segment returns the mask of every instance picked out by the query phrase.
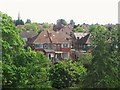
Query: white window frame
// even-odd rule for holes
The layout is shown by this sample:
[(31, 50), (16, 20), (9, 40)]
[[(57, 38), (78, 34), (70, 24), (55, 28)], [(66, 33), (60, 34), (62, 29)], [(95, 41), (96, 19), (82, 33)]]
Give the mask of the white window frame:
[(69, 44), (67, 43), (65, 43), (61, 45), (63, 46), (61, 47), (65, 48), (69, 48)]

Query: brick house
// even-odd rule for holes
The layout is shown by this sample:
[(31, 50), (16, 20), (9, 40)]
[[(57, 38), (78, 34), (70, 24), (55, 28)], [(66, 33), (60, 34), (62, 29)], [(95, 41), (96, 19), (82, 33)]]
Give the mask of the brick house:
[(70, 58), (74, 60), (76, 59), (76, 56), (80, 56), (80, 55), (76, 53), (79, 52), (77, 53), (82, 52), (87, 52), (88, 48), (87, 47), (91, 44), (90, 39), (89, 40), (90, 34), (88, 33), (76, 33), (72, 31), (73, 29), (72, 27), (68, 25), (69, 26), (65, 26), (58, 31), (54, 31), (53, 28), (54, 27), (51, 27), (47, 30), (42, 31), (41, 33), (37, 33), (33, 31), (28, 31), (30, 30), (20, 32), (20, 35), (22, 38), (26, 43), (25, 47), (30, 46), (33, 50), (38, 51), (39, 51), (46, 55), (48, 58), (49, 59), (53, 60), (53, 62), (59, 60), (64, 60), (66, 58)]
[(61, 32), (57, 31), (56, 32), (52, 30), (46, 30), (44, 31), (39, 34), (32, 40), (32, 44), (34, 48), (35, 51), (40, 51), (44, 53), (48, 58), (54, 61), (55, 59), (55, 61), (58, 60), (62, 60), (66, 58), (70, 58), (71, 42), (70, 36), (60, 31)]

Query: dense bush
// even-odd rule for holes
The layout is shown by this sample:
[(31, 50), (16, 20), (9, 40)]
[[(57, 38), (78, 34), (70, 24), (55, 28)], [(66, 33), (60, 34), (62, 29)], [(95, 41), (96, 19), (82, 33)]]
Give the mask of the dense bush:
[(86, 69), (81, 65), (77, 65), (76, 62), (68, 61), (70, 62), (66, 62), (62, 61), (64, 62), (59, 62), (59, 63), (52, 66), (50, 70), (50, 80), (52, 83), (52, 87), (60, 89), (60, 88), (64, 88), (71, 87), (79, 83), (81, 83), (82, 85), (83, 78), (86, 73)]

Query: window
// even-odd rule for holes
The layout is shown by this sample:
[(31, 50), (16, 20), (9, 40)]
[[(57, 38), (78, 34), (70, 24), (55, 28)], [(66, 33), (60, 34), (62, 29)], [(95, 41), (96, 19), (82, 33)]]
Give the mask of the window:
[(55, 56), (54, 55), (53, 53), (49, 54), (48, 53), (48, 58), (51, 59)]
[(43, 44), (35, 44), (35, 48), (43, 48)]
[(68, 47), (68, 44), (63, 44), (63, 48), (64, 48)]
[(44, 44), (44, 49), (48, 49), (48, 44)]

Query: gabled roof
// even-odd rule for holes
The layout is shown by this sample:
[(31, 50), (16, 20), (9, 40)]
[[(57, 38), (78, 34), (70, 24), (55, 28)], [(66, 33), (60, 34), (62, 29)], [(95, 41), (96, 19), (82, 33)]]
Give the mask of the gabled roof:
[(68, 33), (73, 32), (73, 30), (72, 32), (73, 28), (69, 26), (65, 26), (59, 30), (65, 33)]
[(36, 38), (33, 42), (34, 44), (37, 43), (70, 43), (71, 41), (66, 38), (70, 38), (70, 36), (62, 32), (56, 31), (58, 32), (48, 30), (44, 30), (46, 31), (41, 32)]
[(23, 38), (31, 38), (37, 35), (37, 32), (30, 30), (26, 30), (28, 31), (22, 31), (20, 32), (20, 36)]
[(74, 33), (76, 39), (78, 44), (90, 44), (91, 43), (90, 38), (89, 40), (90, 34), (88, 33)]
[(84, 37), (90, 33), (81, 33), (77, 32), (75, 33), (74, 34), (76, 39), (79, 37), (80, 40), (83, 36)]
[(90, 44), (91, 43), (89, 38), (90, 34), (88, 34), (84, 37), (83, 37), (80, 39), (78, 41), (79, 44)]

